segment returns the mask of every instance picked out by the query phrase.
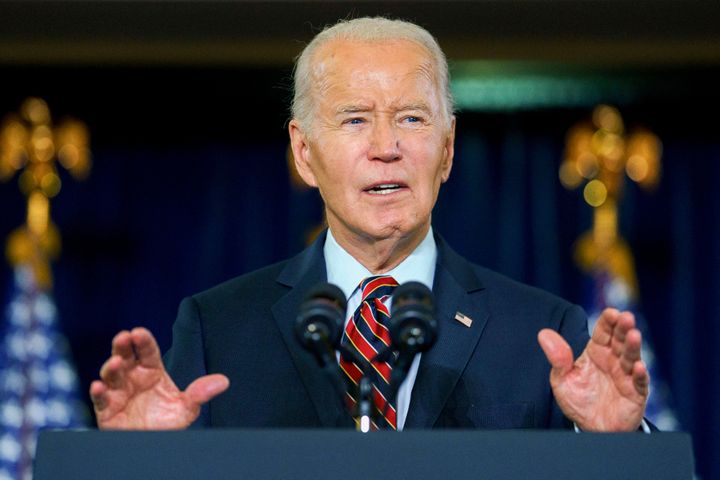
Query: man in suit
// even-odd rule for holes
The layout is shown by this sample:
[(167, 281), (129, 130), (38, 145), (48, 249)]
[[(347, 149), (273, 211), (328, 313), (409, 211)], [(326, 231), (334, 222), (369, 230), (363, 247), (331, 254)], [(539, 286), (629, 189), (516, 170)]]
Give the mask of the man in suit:
[(347, 420), (328, 381), (293, 338), (292, 327), (299, 305), (313, 285), (326, 280), (340, 285), (348, 299), (348, 320), (366, 295), (358, 286), (364, 278), (382, 274), (402, 283), (413, 279), (431, 287), (436, 298), (439, 335), (435, 347), (415, 359), (397, 398), (395, 427), (544, 428), (568, 426), (597, 431), (631, 431), (640, 427), (648, 393), (649, 375), (640, 358), (641, 336), (630, 313), (607, 310), (600, 317), (591, 339), (587, 338), (585, 317), (580, 309), (539, 290), (512, 281), (464, 260), (431, 231), (431, 212), (440, 187), (449, 177), (453, 161), (455, 124), (445, 57), (430, 33), (407, 22), (365, 18), (340, 23), (318, 34), (298, 59), (295, 74), (295, 95), (289, 131), (297, 171), (308, 184), (318, 188), (324, 200), (329, 230), (297, 257), (243, 276), (184, 300), (173, 330), (173, 344), (164, 361), (150, 332), (141, 328), (119, 333), (113, 340), (112, 353), (90, 390), (100, 428), (184, 428), (194, 423), (209, 426), (339, 426)]

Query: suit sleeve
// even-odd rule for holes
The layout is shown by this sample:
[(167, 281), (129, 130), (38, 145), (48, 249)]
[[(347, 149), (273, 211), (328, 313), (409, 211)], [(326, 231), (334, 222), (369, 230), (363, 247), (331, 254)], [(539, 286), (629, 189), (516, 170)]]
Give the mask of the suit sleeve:
[[(180, 304), (177, 317), (173, 327), (173, 336), (172, 345), (163, 358), (167, 371), (178, 387), (183, 390), (193, 381), (199, 377), (207, 374), (205, 363), (204, 345), (201, 316), (196, 301), (191, 297), (186, 297)], [(200, 415), (191, 428), (209, 426), (209, 405), (207, 404), (202, 407)]]
[(584, 350), (590, 338), (589, 334), (588, 319), (586, 314), (582, 308), (577, 305), (571, 305), (565, 312), (560, 325), (559, 332), (566, 340), (572, 348), (574, 357), (577, 358)]

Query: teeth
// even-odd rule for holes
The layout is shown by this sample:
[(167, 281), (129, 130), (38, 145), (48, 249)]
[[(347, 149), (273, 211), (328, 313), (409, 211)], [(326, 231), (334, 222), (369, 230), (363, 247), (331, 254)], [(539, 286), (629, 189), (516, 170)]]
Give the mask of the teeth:
[(372, 188), (367, 191), (370, 193), (383, 195), (391, 193), (401, 187), (397, 184), (385, 184), (383, 185), (379, 185)]

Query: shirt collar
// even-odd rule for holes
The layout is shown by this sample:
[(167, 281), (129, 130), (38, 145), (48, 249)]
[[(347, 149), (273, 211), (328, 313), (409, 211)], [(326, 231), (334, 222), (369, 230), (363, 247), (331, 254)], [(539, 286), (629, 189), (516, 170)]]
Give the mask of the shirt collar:
[[(326, 265), (328, 282), (337, 285), (345, 294), (347, 298), (351, 297), (361, 281), (373, 274), (337, 243), (329, 229), (324, 246), (324, 254)], [(384, 274), (391, 276), (401, 285), (409, 281), (417, 281), (432, 289), (437, 257), (437, 247), (433, 236), (431, 227), (425, 237), (412, 253), (398, 265), (390, 271)]]

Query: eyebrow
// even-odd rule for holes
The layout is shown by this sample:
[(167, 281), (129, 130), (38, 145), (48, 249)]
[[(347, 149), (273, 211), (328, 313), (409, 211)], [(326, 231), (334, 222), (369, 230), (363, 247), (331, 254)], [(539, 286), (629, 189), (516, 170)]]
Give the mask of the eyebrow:
[[(431, 114), (431, 111), (427, 104), (423, 102), (418, 102), (416, 103), (402, 104), (398, 106), (392, 105), (391, 109), (396, 112), (400, 112), (416, 110), (421, 111), (427, 114)], [(370, 112), (373, 108), (366, 105), (352, 104), (338, 106), (335, 113), (339, 115), (346, 114)]]
[(427, 114), (432, 113), (429, 107), (425, 102), (420, 102), (414, 103), (404, 104), (394, 108), (396, 112), (401, 112), (415, 110), (421, 111)]
[(349, 104), (347, 105), (343, 105), (339, 106), (336, 110), (336, 114), (343, 114), (354, 113), (367, 112), (373, 109), (366, 105)]

